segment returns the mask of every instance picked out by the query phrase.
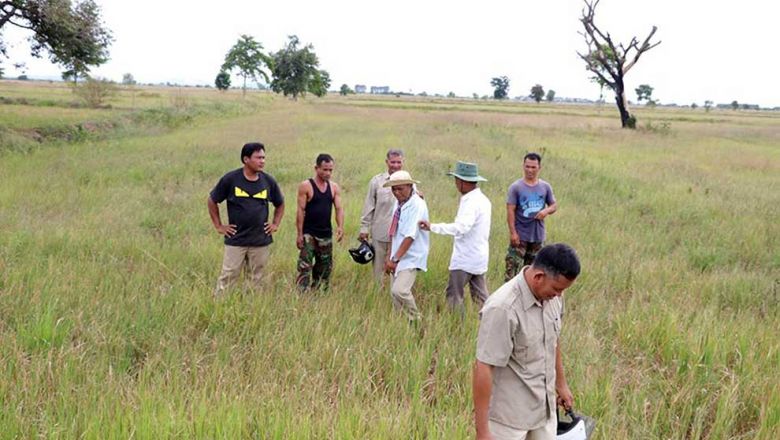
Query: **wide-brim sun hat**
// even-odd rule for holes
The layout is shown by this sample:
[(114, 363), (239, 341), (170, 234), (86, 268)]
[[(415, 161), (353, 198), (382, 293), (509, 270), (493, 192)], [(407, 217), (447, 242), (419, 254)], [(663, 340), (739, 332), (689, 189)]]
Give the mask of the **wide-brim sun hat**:
[(480, 182), (488, 180), (479, 175), (478, 170), (477, 164), (459, 161), (455, 165), (455, 170), (447, 173), (447, 175), (453, 176), (458, 178), (464, 181), (471, 182)]
[(419, 184), (420, 182), (412, 179), (410, 174), (404, 170), (399, 170), (390, 175), (389, 179), (383, 184), (383, 187), (390, 187), (402, 185), (413, 184)]

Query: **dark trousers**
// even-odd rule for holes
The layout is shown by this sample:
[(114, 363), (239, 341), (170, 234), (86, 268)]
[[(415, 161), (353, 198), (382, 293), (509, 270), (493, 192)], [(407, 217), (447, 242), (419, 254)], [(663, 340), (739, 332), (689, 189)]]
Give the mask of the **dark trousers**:
[(449, 273), (449, 280), (446, 292), (446, 298), (448, 306), (453, 309), (461, 309), (464, 307), (465, 285), (469, 285), (472, 300), (480, 309), (487, 299), (488, 293), (485, 274), (475, 275), (462, 270), (451, 270)]

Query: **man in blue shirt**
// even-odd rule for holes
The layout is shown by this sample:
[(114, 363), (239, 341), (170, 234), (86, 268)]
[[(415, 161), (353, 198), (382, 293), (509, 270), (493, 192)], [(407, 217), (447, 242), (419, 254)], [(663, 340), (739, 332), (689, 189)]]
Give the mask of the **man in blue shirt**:
[(382, 186), (391, 188), (393, 194), (397, 201), (393, 210), (394, 214), (391, 223), (389, 233), (391, 241), (391, 251), (385, 260), (385, 271), (393, 275), (391, 287), (391, 293), (395, 310), (402, 310), (411, 321), (421, 319), (412, 291), (416, 276), (418, 271), (427, 271), (427, 260), (429, 249), (429, 232), (419, 229), (418, 224), (422, 221), (429, 221), (427, 204), (414, 190), (413, 184), (420, 183), (413, 180), (407, 171), (400, 170), (393, 173)]
[(557, 203), (550, 184), (538, 177), (541, 167), (541, 155), (532, 152), (525, 155), (523, 162), (524, 177), (510, 185), (507, 198), (507, 220), (510, 236), (510, 243), (506, 259), (505, 282), (515, 277), (521, 268), (532, 263), (536, 255), (543, 245), (546, 238), (544, 219), (557, 210)]

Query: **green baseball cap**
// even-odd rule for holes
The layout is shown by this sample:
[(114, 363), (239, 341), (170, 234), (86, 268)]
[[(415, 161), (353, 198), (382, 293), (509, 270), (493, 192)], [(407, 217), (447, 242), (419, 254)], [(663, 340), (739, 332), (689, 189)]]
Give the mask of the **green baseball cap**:
[(464, 181), (471, 182), (475, 182), (486, 181), (488, 180), (478, 175), (478, 168), (477, 164), (458, 161), (455, 166), (455, 170), (447, 173), (447, 175), (453, 176), (458, 178)]

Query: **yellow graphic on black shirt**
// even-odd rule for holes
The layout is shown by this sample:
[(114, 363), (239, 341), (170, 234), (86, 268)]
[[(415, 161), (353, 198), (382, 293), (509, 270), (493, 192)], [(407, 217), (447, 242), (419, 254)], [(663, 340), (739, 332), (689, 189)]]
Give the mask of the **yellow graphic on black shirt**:
[[(235, 196), (238, 197), (250, 197), (250, 196), (247, 192), (236, 186), (235, 189)], [(251, 196), (252, 198), (263, 199), (267, 199), (267, 189), (264, 189), (264, 190)]]

